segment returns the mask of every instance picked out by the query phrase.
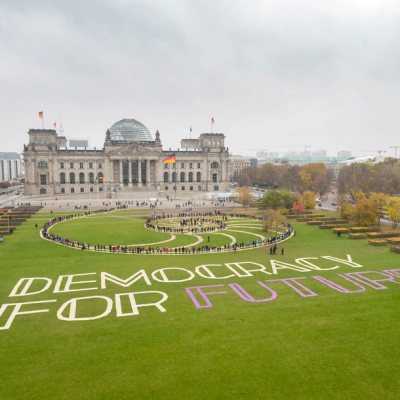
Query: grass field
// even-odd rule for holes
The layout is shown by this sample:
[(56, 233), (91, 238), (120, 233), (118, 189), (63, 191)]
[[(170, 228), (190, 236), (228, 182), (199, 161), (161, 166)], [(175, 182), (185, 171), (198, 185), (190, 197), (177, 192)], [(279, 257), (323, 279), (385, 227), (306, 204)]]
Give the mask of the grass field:
[[(358, 282), (366, 290), (349, 293), (339, 291), (314, 278), (319, 275), (350, 291), (362, 290), (358, 286), (342, 277), (346, 273), (400, 269), (400, 255), (389, 251), (389, 247), (373, 247), (364, 240), (339, 238), (331, 232), (291, 220), (296, 230), (296, 236), (284, 242), (285, 255), (270, 256), (268, 247), (228, 253), (169, 256), (107, 254), (75, 250), (41, 239), (34, 225), (42, 225), (52, 215), (38, 213), (0, 243), (0, 287), (1, 307), (0, 328), (5, 326), (15, 307), (7, 304), (44, 301), (50, 302), (22, 305), (19, 311), (50, 310), (45, 312), (16, 315), (8, 329), (1, 329), (0, 399), (318, 399), (400, 399), (400, 306), (400, 278), (378, 282), (387, 289), (378, 289)], [(103, 231), (104, 219), (96, 217), (65, 222), (53, 227), (51, 232), (72, 235), (74, 240), (143, 241), (143, 220), (138, 209), (135, 219), (133, 213), (114, 213), (125, 218), (109, 218), (105, 221), (117, 221), (114, 231)], [(9, 297), (20, 278), (48, 278), (34, 281), (25, 295)], [(148, 279), (140, 278), (131, 284), (115, 279), (126, 280), (140, 270), (146, 271)], [(287, 285), (296, 281), (264, 281), (303, 277), (299, 281), (306, 289), (294, 285), (302, 294)], [(205, 293), (225, 292), (207, 295), (211, 308), (194, 287), (220, 285), (201, 289)], [(348, 254), (361, 268), (323, 257), (328, 256), (347, 261)], [(232, 229), (262, 234), (255, 228), (234, 227), (237, 221), (232, 221)], [(163, 237), (161, 233), (147, 231), (148, 240)], [(384, 279), (389, 277), (372, 273), (363, 275), (371, 279)], [(201, 235), (217, 242), (217, 233)], [(159, 306), (139, 306), (160, 301), (168, 296)], [(43, 289), (48, 282), (48, 289), (38, 294), (27, 294)], [(237, 233), (252, 240), (256, 238), (248, 233)], [(307, 268), (307, 261), (322, 269)], [(67, 275), (74, 275), (68, 290)], [(99, 319), (67, 320), (102, 316)], [(14, 294), (21, 294), (25, 281)], [(215, 278), (206, 277), (215, 273)]]

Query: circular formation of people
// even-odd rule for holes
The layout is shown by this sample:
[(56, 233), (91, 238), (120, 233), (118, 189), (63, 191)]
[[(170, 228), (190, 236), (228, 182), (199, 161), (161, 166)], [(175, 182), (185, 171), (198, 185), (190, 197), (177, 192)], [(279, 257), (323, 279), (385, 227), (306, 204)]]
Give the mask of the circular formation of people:
[[(258, 248), (264, 246), (270, 246), (270, 254), (276, 254), (277, 244), (289, 238), (295, 234), (291, 223), (285, 222), (277, 229), (268, 233), (262, 231), (262, 215), (251, 215), (243, 213), (223, 212), (215, 210), (214, 212), (192, 213), (183, 212), (177, 214), (153, 213), (144, 220), (143, 229), (171, 235), (169, 239), (151, 243), (131, 244), (89, 243), (53, 234), (50, 229), (59, 223), (82, 218), (88, 218), (98, 216), (110, 216), (116, 209), (103, 209), (95, 211), (89, 211), (74, 213), (53, 218), (47, 221), (40, 230), (41, 238), (78, 250), (109, 253), (136, 254), (181, 255), (233, 252)], [(173, 245), (175, 240), (180, 235), (187, 235), (193, 238), (193, 243), (180, 246)], [(212, 244), (216, 235), (220, 235), (217, 244)]]

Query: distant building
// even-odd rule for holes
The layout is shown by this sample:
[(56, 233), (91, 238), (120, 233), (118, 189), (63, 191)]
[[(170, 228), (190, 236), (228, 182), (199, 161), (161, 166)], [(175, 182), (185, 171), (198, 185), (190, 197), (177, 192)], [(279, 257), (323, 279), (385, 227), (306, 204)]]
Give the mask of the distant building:
[(346, 158), (346, 159), (351, 157), (351, 151), (339, 151), (337, 156), (339, 157), (337, 158)]
[(269, 152), (265, 151), (263, 152), (257, 152), (256, 154), (256, 158), (259, 159), (264, 159), (277, 158), (279, 157), (279, 153), (277, 152)]
[(315, 157), (327, 157), (327, 151), (323, 149), (318, 149), (320, 150), (317, 150), (313, 152), (312, 151), (312, 156)]
[(88, 148), (89, 146), (89, 141), (87, 140), (74, 139), (70, 139), (69, 142), (69, 147), (72, 148)]
[(229, 158), (229, 179), (231, 179), (236, 175), (241, 173), (243, 169), (247, 168), (248, 167), (257, 167), (257, 159), (254, 157), (247, 157), (239, 155), (231, 155)]
[(22, 177), (23, 175), (23, 167), (21, 158), (19, 153), (13, 152), (2, 152), (0, 155), (0, 182), (5, 182)]
[(299, 151), (299, 156), (302, 157), (311, 157), (312, 155), (311, 151), (309, 150), (304, 151), (304, 150), (300, 152)]

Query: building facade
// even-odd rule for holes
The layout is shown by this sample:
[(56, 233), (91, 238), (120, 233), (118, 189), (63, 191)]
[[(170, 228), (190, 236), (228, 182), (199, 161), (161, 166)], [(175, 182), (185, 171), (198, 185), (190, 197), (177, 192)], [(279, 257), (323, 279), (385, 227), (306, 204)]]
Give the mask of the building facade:
[[(177, 151), (169, 151), (163, 150), (158, 130), (153, 141), (149, 131), (144, 125), (134, 119), (124, 119), (116, 123), (107, 130), (104, 146), (101, 150), (91, 149), (67, 149), (65, 137), (57, 135), (56, 130), (29, 129), (29, 143), (24, 147), (25, 175), (25, 195), (64, 195), (105, 192), (103, 197), (110, 198), (116, 193), (125, 192), (153, 191), (162, 196), (171, 195), (176, 191), (181, 195), (196, 192), (223, 191), (229, 189), (228, 172), (229, 155), (224, 143), (225, 134), (203, 133), (195, 142), (196, 146), (187, 147)], [(164, 159), (175, 154), (176, 164), (164, 164)]]
[(6, 182), (23, 177), (23, 163), (21, 159), (20, 154), (13, 152), (4, 152), (0, 154), (0, 182)]

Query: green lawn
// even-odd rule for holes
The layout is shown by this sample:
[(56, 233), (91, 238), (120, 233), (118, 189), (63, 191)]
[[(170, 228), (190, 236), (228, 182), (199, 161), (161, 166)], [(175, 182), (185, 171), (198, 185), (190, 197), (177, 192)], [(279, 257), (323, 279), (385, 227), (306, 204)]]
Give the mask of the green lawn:
[[(388, 288), (377, 290), (364, 284), (365, 292), (341, 293), (312, 277), (320, 276), (352, 291), (360, 288), (337, 274), (400, 269), (400, 255), (389, 251), (389, 247), (373, 247), (364, 240), (340, 239), (330, 231), (291, 220), (297, 235), (284, 242), (285, 255), (270, 256), (267, 248), (225, 253), (176, 256), (108, 254), (75, 250), (41, 239), (34, 225), (50, 217), (39, 213), (22, 225), (0, 245), (0, 304), (57, 300), (53, 302), (22, 305), (20, 312), (45, 309), (49, 312), (17, 315), (9, 328), (1, 330), (0, 399), (305, 399), (400, 399), (399, 305), (400, 285), (394, 282), (378, 282)], [(118, 212), (125, 218), (97, 217), (84, 218), (55, 225), (50, 232), (73, 235), (75, 239), (111, 242), (134, 239), (152, 240), (165, 234), (143, 230), (144, 219), (136, 219), (127, 212)], [(9, 297), (20, 278), (51, 278), (50, 289), (37, 294)], [(223, 284), (223, 286), (204, 288), (204, 292), (227, 292), (207, 296), (213, 307), (197, 308), (185, 288)], [(105, 272), (125, 280), (140, 270), (146, 271), (150, 285), (142, 278), (127, 286), (106, 280), (102, 290), (101, 273)], [(139, 314), (118, 316), (117, 304), (121, 304), (121, 314), (132, 314), (133, 309), (128, 296), (119, 294), (143, 292), (133, 295), (138, 305), (161, 301), (162, 294), (149, 291), (165, 293), (169, 298), (161, 304), (166, 313), (154, 306), (138, 307)], [(60, 310), (67, 301), (85, 297), (76, 303), (76, 319), (100, 316), (110, 303), (111, 311), (101, 319), (69, 321), (56, 317), (69, 318), (71, 307)], [(315, 294), (305, 298), (282, 281), (265, 283), (268, 280), (303, 277), (299, 282)], [(272, 293), (257, 282), (263, 282), (278, 294), (274, 300), (257, 302), (245, 301), (229, 284), (237, 284), (257, 301), (270, 298)], [(264, 268), (271, 273), (273, 260), (291, 264), (273, 274), (257, 271), (248, 276), (237, 265), (249, 270)], [(67, 279), (63, 277), (58, 292), (54, 293), (59, 276), (73, 274), (91, 274), (73, 277), (73, 282), (90, 281), (94, 282), (72, 284), (69, 292), (63, 292)], [(299, 270), (302, 266), (294, 260), (305, 257), (320, 269)], [(332, 256), (346, 261), (348, 255), (362, 267), (356, 268), (322, 256)], [(4, 327), (11, 314), (12, 306), (8, 306), (0, 318), (0, 327)], [(29, 290), (40, 291), (46, 281), (36, 279)], [(200, 306), (207, 305), (195, 290), (190, 291)], [(257, 237), (249, 234), (239, 234), (251, 241)], [(216, 278), (206, 278), (207, 272), (205, 264)], [(369, 274), (370, 279), (383, 279), (381, 275)], [(217, 234), (206, 234), (213, 240), (220, 240)], [(185, 235), (177, 235), (181, 238), (195, 239)], [(227, 267), (228, 262), (237, 274)]]

